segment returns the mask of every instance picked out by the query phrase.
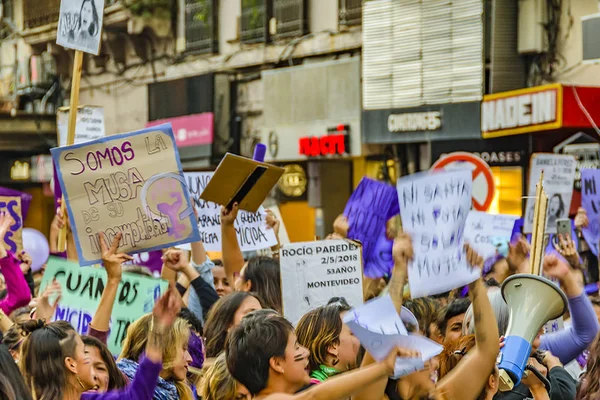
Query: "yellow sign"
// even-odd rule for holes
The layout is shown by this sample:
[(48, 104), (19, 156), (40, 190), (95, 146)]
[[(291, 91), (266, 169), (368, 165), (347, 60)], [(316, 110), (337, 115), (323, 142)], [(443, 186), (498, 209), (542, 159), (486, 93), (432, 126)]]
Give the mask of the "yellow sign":
[(528, 133), (540, 131), (557, 129), (562, 126), (563, 118), (563, 87), (559, 84), (551, 84), (542, 86), (523, 89), (499, 93), (484, 96), (481, 108), (481, 129), (483, 138), (491, 138)]
[(11, 180), (30, 180), (30, 164), (27, 162), (15, 161), (11, 168), (10, 173)]
[(301, 197), (306, 191), (308, 181), (304, 169), (299, 164), (289, 164), (284, 167), (284, 172), (278, 183), (279, 188), (283, 194), (289, 197)]

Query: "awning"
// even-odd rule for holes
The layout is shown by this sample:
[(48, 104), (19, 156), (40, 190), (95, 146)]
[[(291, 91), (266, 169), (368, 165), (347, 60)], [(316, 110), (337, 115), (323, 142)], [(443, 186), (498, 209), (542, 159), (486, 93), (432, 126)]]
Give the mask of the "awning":
[(600, 87), (573, 86), (558, 84), (540, 86), (493, 94), (484, 96), (481, 107), (481, 129), (483, 138), (492, 138), (505, 136), (563, 129), (584, 130), (593, 128), (592, 120), (596, 125), (600, 124)]

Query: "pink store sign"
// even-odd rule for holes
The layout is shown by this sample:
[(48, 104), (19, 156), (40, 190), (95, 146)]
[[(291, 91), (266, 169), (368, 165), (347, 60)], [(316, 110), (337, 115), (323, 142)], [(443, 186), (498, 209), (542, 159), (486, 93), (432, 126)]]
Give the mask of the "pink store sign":
[(171, 123), (175, 138), (178, 147), (188, 147), (202, 145), (210, 145), (213, 141), (214, 119), (213, 113), (204, 113), (152, 121), (147, 123), (145, 127), (150, 127), (166, 123)]

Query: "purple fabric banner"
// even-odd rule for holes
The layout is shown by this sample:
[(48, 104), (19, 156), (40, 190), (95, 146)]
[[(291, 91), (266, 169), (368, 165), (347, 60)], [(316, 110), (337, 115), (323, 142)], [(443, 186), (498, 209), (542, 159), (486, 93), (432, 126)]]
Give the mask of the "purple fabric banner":
[(53, 167), (54, 171), (53, 180), (53, 187), (54, 197), (55, 209), (59, 208), (58, 207), (58, 200), (62, 198), (62, 189), (61, 189), (59, 180), (57, 176), (56, 164), (55, 166), (54, 161), (53, 159)]
[(382, 182), (376, 181), (365, 177), (361, 181), (347, 203), (344, 214), (348, 218), (349, 226), (348, 238), (361, 241), (363, 248), (364, 275), (370, 278), (380, 278), (390, 273), (393, 266), (392, 251), (393, 241), (386, 238), (386, 224), (389, 219), (398, 214), (399, 210), (397, 193), (395, 188)]
[(598, 245), (600, 237), (600, 191), (597, 189), (600, 188), (600, 170), (596, 169), (583, 169), (581, 172), (581, 202), (582, 206), (586, 211), (588, 217), (589, 223), (588, 227), (582, 229), (583, 235), (593, 254), (598, 256)]
[(146, 267), (152, 272), (156, 272), (160, 273), (162, 269), (163, 262), (162, 261), (162, 251), (158, 250), (157, 251), (153, 251), (136, 254), (132, 254), (133, 260), (130, 262), (124, 263), (124, 265), (134, 265)]
[(12, 189), (0, 187), (0, 196), (13, 196), (21, 198), (21, 212), (23, 221), (26, 219), (30, 205), (32, 197), (30, 194), (22, 192)]

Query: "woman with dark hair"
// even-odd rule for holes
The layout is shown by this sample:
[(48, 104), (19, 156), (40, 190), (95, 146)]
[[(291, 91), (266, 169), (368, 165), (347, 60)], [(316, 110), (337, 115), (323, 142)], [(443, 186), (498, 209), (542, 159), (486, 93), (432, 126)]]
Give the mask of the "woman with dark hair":
[(32, 398), (30, 393), (26, 386), (22, 376), (10, 353), (5, 345), (0, 345), (0, 375), (8, 380), (9, 387), (2, 390), (2, 384), (0, 384), (0, 400), (2, 400), (2, 396), (4, 393), (5, 398), (8, 398), (8, 388), (14, 396), (13, 399), (18, 400), (31, 400)]
[(229, 330), (238, 325), (243, 317), (247, 314), (253, 311), (263, 309), (262, 302), (255, 294), (244, 292), (235, 292), (221, 298), (217, 301), (209, 312), (205, 326), (205, 334), (206, 358), (212, 358), (216, 357), (225, 349), (225, 343)]
[(86, 41), (94, 37), (99, 33), (100, 29), (100, 20), (98, 12), (94, 4), (94, 0), (83, 0), (80, 9), (78, 23), (79, 35), (78, 39), (81, 41)]
[(560, 218), (565, 215), (565, 204), (562, 198), (562, 194), (556, 193), (548, 200), (548, 213), (547, 226), (552, 229), (556, 229), (556, 221)]
[(85, 346), (85, 350), (90, 358), (97, 380), (98, 387), (97, 392), (102, 393), (112, 390), (121, 389), (128, 384), (123, 375), (117, 367), (114, 359), (111, 353), (104, 343), (92, 336), (82, 336), (82, 340)]
[(264, 307), (276, 310), (282, 313), (282, 305), (279, 261), (269, 257), (258, 256), (250, 259), (246, 265), (242, 269), (238, 277), (235, 282), (235, 289), (238, 291), (250, 292), (251, 291), (257, 293), (263, 301)]

